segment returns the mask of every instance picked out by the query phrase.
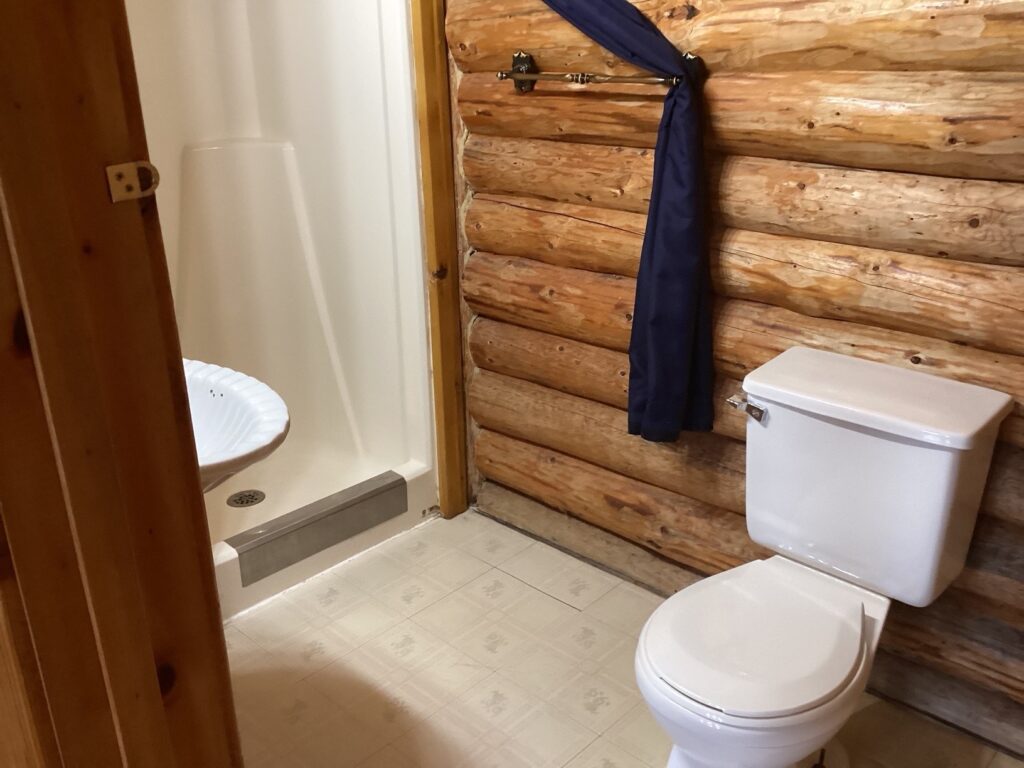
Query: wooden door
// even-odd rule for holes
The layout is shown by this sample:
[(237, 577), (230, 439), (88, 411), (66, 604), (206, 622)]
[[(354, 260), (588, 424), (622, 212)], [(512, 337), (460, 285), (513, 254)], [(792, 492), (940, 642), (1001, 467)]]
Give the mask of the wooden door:
[(241, 766), (241, 761), (208, 535), (159, 224), (153, 200), (111, 203), (105, 173), (106, 165), (148, 158), (122, 0), (58, 1), (0, 0), (0, 470), (0, 744), (4, 766)]

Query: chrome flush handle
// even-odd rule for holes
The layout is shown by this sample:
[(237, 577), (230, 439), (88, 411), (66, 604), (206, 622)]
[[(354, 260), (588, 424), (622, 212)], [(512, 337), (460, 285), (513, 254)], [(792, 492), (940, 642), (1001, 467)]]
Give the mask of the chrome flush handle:
[(764, 418), (766, 414), (766, 409), (751, 404), (743, 395), (734, 395), (726, 400), (727, 404), (738, 410), (742, 411), (760, 423)]

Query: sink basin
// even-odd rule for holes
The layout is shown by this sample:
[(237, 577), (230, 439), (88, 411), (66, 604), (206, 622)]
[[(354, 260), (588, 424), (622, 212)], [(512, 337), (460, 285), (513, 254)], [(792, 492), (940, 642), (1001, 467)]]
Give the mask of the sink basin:
[(267, 385), (249, 376), (224, 367), (186, 359), (184, 365), (193, 429), (196, 443), (203, 491), (208, 491), (238, 472), (272, 453), (285, 440), (289, 427), (288, 410), (282, 398)]

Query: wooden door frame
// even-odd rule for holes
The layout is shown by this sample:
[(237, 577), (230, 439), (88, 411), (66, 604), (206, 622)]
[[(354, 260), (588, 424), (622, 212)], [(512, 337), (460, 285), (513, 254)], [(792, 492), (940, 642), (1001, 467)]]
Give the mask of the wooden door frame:
[(28, 689), (35, 679), (46, 699), (46, 723), (37, 708), (32, 712), (39, 765), (168, 766), (242, 766), (209, 540), (167, 272), (155, 205), (150, 201), (111, 203), (106, 184), (106, 165), (148, 158), (123, 1), (57, 4), (10, 0), (0, 5), (0, 339), (0, 509), (14, 573), (0, 572), (1, 588), (21, 599), (1, 604), (7, 622), (23, 620), (32, 649), (1, 644), (2, 662), (19, 665)]
[(445, 36), (445, 0), (411, 0), (412, 56), (416, 93), (430, 334), (436, 451), (440, 510), (446, 518), (465, 512), (469, 502), (465, 383), (464, 377), (457, 211), (448, 60)]

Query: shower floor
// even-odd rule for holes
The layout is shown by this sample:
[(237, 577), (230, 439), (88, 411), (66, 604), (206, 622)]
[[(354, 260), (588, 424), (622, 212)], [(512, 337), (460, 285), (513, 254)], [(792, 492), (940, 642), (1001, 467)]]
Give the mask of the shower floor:
[[(205, 495), (211, 542), (216, 543), (358, 483), (390, 468), (386, 464), (347, 454), (320, 442), (305, 440), (293, 432), (278, 450), (266, 459), (252, 465)], [(246, 507), (232, 507), (227, 504), (227, 499), (238, 491), (259, 490), (267, 495), (259, 504)]]
[[(662, 598), (470, 511), (451, 521), (433, 520), (396, 537), (232, 619), (225, 630), (247, 768), (664, 768), (671, 745), (646, 710), (633, 679), (633, 654), (640, 627)], [(928, 719), (865, 694), (861, 708), (840, 734), (854, 768), (1024, 768), (1024, 764)]]

